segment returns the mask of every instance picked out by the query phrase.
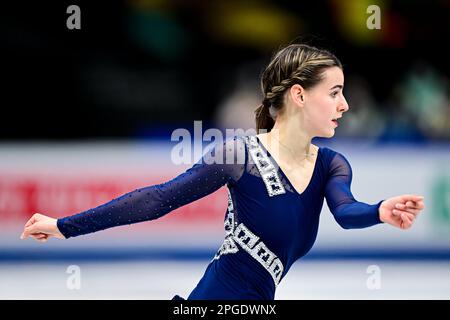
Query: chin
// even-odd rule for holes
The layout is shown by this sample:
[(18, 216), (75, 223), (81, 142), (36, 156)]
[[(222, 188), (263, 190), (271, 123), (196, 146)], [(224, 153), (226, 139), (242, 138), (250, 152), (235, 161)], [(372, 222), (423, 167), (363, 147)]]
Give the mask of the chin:
[(326, 132), (320, 133), (322, 134), (317, 135), (317, 137), (324, 138), (332, 138), (335, 134), (335, 130), (331, 130), (333, 131)]

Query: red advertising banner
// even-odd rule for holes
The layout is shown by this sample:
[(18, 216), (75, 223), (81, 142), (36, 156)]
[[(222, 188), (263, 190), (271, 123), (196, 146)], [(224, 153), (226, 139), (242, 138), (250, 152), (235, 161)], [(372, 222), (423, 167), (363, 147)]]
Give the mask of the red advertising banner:
[[(175, 175), (168, 175), (160, 176), (136, 174), (122, 175), (107, 174), (103, 171), (100, 175), (91, 172), (72, 174), (34, 174), (30, 173), (18, 175), (14, 175), (0, 172), (0, 225), (4, 226), (8, 224), (19, 224), (25, 222), (33, 213), (40, 213), (57, 218), (78, 213), (105, 203), (135, 189), (161, 183), (172, 179)], [(182, 226), (212, 224), (220, 226), (223, 219), (227, 204), (225, 187), (216, 192), (173, 211), (161, 219), (163, 222), (157, 224), (163, 227), (178, 227)]]

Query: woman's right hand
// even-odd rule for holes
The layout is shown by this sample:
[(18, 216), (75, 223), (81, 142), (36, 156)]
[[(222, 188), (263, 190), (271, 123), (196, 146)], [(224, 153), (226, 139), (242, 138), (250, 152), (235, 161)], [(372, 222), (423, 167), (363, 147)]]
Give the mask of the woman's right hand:
[(38, 213), (37, 213), (32, 216), (24, 226), (24, 230), (20, 238), (25, 240), (29, 235), (36, 240), (42, 242), (46, 242), (49, 238), (53, 237), (61, 239), (65, 239), (64, 235), (60, 232), (57, 226), (57, 219), (52, 218)]

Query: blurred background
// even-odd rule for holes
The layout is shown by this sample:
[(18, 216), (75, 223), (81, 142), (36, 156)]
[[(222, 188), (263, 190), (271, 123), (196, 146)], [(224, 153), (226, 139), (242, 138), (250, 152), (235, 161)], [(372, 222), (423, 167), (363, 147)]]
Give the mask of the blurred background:
[[(227, 204), (225, 187), (158, 220), (113, 229), (64, 241), (53, 239), (45, 244), (19, 239), (24, 223), (36, 212), (56, 217), (74, 214), (99, 205), (136, 188), (164, 182), (183, 172), (195, 162), (178, 166), (171, 161), (171, 151), (177, 142), (171, 141), (173, 131), (181, 127), (194, 135), (194, 121), (201, 121), (202, 132), (208, 129), (254, 128), (253, 110), (260, 104), (259, 77), (274, 51), (292, 42), (302, 42), (326, 48), (335, 53), (344, 65), (346, 96), (350, 106), (332, 139), (314, 139), (317, 145), (329, 147), (345, 155), (354, 168), (352, 190), (357, 200), (372, 204), (395, 195), (410, 193), (424, 195), (426, 208), (412, 229), (404, 232), (383, 224), (365, 230), (342, 230), (333, 219), (325, 203), (316, 244), (308, 255), (295, 264), (279, 287), (276, 299), (450, 299), (450, 103), (448, 50), (450, 1), (362, 0), (297, 1), (177, 0), (75, 1), (4, 3), (0, 29), (1, 75), (0, 182), (0, 299), (170, 299), (175, 293), (187, 297), (224, 239), (223, 220)], [(80, 29), (67, 29), (67, 8), (75, 3), (81, 9)], [(367, 8), (374, 4), (380, 9), (380, 29), (369, 29), (367, 22), (374, 13)], [(69, 284), (74, 269), (81, 271), (81, 287), (73, 289)], [(381, 285), (376, 289), (368, 283), (379, 274)]]

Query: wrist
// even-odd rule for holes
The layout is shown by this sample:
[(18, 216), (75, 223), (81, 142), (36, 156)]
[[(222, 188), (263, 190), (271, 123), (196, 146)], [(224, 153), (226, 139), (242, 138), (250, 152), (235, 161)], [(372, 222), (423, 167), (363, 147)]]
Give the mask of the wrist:
[(59, 226), (61, 222), (60, 219), (54, 219), (54, 223), (55, 233), (55, 237), (62, 239), (67, 239), (67, 237), (62, 233), (60, 228)]
[(382, 200), (377, 204), (378, 216), (380, 222), (382, 223), (386, 222), (384, 220), (382, 206), (385, 200)]

